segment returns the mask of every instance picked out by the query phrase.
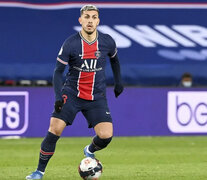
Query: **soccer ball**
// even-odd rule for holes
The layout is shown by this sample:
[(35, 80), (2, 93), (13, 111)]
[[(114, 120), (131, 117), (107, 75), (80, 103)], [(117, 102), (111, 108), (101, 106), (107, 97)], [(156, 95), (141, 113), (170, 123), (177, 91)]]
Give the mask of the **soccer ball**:
[(93, 159), (89, 157), (85, 158), (81, 161), (79, 166), (78, 169), (79, 173), (82, 178), (82, 179), (87, 180), (98, 180), (102, 173), (102, 165), (100, 161), (96, 159)]

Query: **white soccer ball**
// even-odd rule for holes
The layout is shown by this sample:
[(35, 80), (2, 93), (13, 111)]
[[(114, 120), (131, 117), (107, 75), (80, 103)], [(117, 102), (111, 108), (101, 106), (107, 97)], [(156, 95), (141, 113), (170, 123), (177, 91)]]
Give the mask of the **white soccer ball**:
[(81, 177), (85, 180), (98, 180), (102, 173), (102, 169), (103, 169), (101, 162), (99, 160), (90, 158), (91, 157), (86, 157), (88, 158), (84, 158), (80, 163), (78, 170)]

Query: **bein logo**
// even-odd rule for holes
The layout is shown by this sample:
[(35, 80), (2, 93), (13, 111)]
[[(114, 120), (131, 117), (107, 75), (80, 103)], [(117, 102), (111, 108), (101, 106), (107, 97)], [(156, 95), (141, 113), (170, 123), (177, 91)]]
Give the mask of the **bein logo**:
[(207, 92), (201, 91), (192, 92), (187, 91), (189, 92), (184, 91), (182, 92), (178, 91), (180, 92), (168, 92), (168, 126), (171, 131), (175, 133), (207, 133)]
[(18, 135), (22, 134), (27, 130), (28, 126), (28, 114), (29, 96), (28, 92), (22, 91), (4, 91), (0, 92), (0, 135)]

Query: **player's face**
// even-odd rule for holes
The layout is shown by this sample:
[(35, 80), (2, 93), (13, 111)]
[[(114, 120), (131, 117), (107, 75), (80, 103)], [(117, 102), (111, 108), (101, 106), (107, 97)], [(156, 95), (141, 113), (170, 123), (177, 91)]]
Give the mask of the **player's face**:
[(99, 19), (98, 12), (93, 10), (91, 11), (83, 11), (83, 13), (79, 19), (79, 23), (82, 25), (82, 29), (88, 34), (91, 34), (96, 31), (96, 29), (100, 21)]

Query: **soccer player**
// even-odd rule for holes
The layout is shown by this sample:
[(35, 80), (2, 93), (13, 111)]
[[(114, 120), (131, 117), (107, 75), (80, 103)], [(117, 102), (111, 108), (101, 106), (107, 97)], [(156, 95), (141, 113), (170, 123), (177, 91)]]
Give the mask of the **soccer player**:
[[(61, 48), (57, 58), (56, 67), (54, 71), (53, 83), (56, 101), (54, 107), (54, 111), (51, 118), (48, 132), (41, 145), (39, 160), (39, 163), (36, 171), (25, 178), (28, 179), (42, 179), (49, 160), (54, 153), (57, 142), (62, 132), (67, 125), (72, 125), (74, 119), (77, 113), (81, 111), (87, 120), (89, 128), (94, 128), (96, 135), (93, 139), (91, 144), (86, 146), (84, 149), (84, 153), (86, 157), (95, 158), (94, 152), (103, 149), (111, 142), (113, 134), (113, 128), (111, 115), (107, 104), (106, 95), (105, 70), (106, 57), (109, 56), (114, 77), (115, 85), (114, 89), (115, 97), (117, 97), (123, 92), (123, 86), (121, 82), (120, 67), (117, 55), (117, 49), (114, 41), (110, 35), (98, 32), (97, 27), (100, 21), (98, 8), (93, 5), (86, 5), (81, 8), (80, 13), (79, 22), (82, 27), (80, 32), (73, 35), (66, 39)], [(69, 65), (69, 71), (66, 76), (66, 80), (63, 86), (62, 75), (67, 65)]]

